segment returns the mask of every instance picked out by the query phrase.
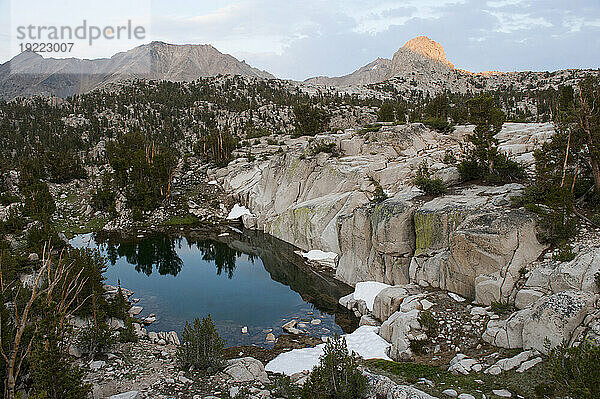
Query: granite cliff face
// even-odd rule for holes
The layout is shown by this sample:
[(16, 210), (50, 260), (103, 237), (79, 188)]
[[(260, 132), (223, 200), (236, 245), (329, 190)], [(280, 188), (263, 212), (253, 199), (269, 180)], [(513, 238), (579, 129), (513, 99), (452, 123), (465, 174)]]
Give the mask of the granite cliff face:
[[(411, 181), (419, 165), (425, 160), (435, 174), (451, 186), (460, 180), (456, 167), (442, 163), (446, 149), (460, 154), (461, 143), (473, 127), (460, 126), (450, 135), (429, 130), (419, 123), (403, 126), (384, 126), (380, 131), (361, 135), (355, 134), (351, 129), (342, 134), (316, 137), (334, 143), (343, 156), (338, 158), (324, 152), (311, 157), (311, 146), (305, 138), (294, 139), (288, 144), (293, 150), (265, 161), (249, 163), (241, 158), (222, 169), (213, 171), (214, 176), (235, 199), (249, 208), (255, 216), (249, 223), (249, 227), (257, 228), (308, 251), (315, 249), (334, 252), (340, 255), (336, 270), (337, 277), (350, 284), (370, 280), (393, 284), (415, 283), (449, 290), (485, 303), (513, 298), (520, 269), (536, 259), (545, 248), (536, 239), (536, 220), (525, 211), (510, 209), (510, 197), (519, 193), (523, 186), (515, 184), (498, 187), (471, 187), (456, 189), (453, 194), (426, 201), (420, 192), (412, 187)], [(548, 124), (507, 124), (499, 136), (502, 149), (530, 167), (533, 163), (532, 151), (552, 134), (552, 126)], [(374, 180), (386, 190), (390, 198), (378, 204), (371, 203)]]
[(446, 57), (445, 51), (441, 44), (425, 36), (419, 36), (407, 42), (403, 47), (404, 49), (409, 50), (422, 55), (428, 58), (439, 62), (448, 66), (449, 68), (454, 69), (454, 65), (447, 60)]
[(270, 79), (273, 75), (252, 67), (247, 64), (219, 51), (210, 45), (176, 45), (159, 42), (153, 42), (125, 52), (119, 53), (110, 58), (89, 60), (72, 58), (64, 59), (44, 58), (38, 54), (30, 52), (24, 52), (4, 64), (0, 65), (0, 98), (10, 99), (16, 97), (38, 95), (52, 95), (63, 97), (86, 92), (114, 82), (132, 79), (142, 79), (180, 81), (190, 81), (203, 77), (229, 74)]
[[(460, 178), (455, 165), (443, 163), (446, 150), (459, 155), (466, 135), (472, 132), (472, 126), (458, 126), (454, 132), (443, 135), (418, 124), (396, 126), (384, 125), (380, 131), (358, 134), (351, 128), (340, 134), (315, 137), (334, 144), (342, 155), (338, 157), (325, 153), (314, 154), (312, 144), (305, 138), (289, 139), (286, 145), (290, 151), (253, 162), (240, 158), (224, 168), (209, 171), (209, 177), (215, 179), (238, 202), (248, 207), (252, 214), (241, 218), (246, 228), (261, 230), (307, 251), (314, 250), (330, 251), (337, 254), (333, 263), (337, 278), (357, 287), (355, 292), (339, 300), (361, 318), (361, 325), (382, 325), (379, 334), (391, 344), (389, 356), (396, 360), (412, 359), (411, 342), (428, 333), (420, 323), (421, 312), (448, 300), (465, 301), (456, 293), (473, 301), (475, 308), (461, 306), (441, 318), (465, 319), (469, 329), (463, 332), (474, 347), (483, 340), (497, 347), (527, 349), (518, 358), (487, 365), (488, 359), (469, 359), (464, 356), (449, 362), (453, 372), (466, 374), (486, 368), (485, 373), (499, 373), (525, 364), (524, 368), (538, 362), (535, 353), (548, 351), (547, 340), (554, 346), (564, 341), (573, 344), (587, 337), (600, 337), (600, 289), (592, 279), (600, 270), (598, 238), (584, 238), (578, 246), (582, 252), (571, 262), (557, 262), (538, 239), (539, 226), (533, 214), (511, 205), (511, 197), (518, 195), (524, 187), (518, 183), (502, 186), (456, 186)], [(550, 138), (554, 130), (552, 124), (525, 124), (507, 123), (497, 136), (501, 150), (524, 164), (533, 172), (533, 151)], [(433, 174), (454, 188), (449, 194), (433, 199), (424, 196), (410, 183), (422, 161), (427, 162)], [(361, 299), (359, 286), (382, 284), (382, 288), (370, 307)], [(520, 309), (507, 316), (498, 317), (490, 311), (490, 304), (510, 304)], [(380, 202), (372, 202), (376, 180), (390, 197)], [(268, 145), (261, 149), (266, 154), (275, 154)], [(460, 345), (468, 345), (460, 338)]]

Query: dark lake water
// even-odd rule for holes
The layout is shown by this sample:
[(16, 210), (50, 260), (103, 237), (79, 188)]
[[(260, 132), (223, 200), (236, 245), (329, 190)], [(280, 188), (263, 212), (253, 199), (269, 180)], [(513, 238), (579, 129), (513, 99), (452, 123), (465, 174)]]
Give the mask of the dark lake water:
[[(319, 336), (351, 331), (356, 325), (356, 320), (347, 310), (338, 305), (337, 300), (352, 291), (350, 287), (332, 278), (329, 274), (316, 272), (305, 264), (302, 258), (294, 253), (295, 247), (267, 235), (256, 232), (239, 233), (232, 231), (226, 235), (203, 232), (189, 232), (182, 235), (143, 232), (133, 237), (86, 235), (77, 236), (70, 242), (77, 247), (98, 248), (109, 261), (105, 274), (107, 284), (122, 286), (135, 292), (132, 298), (140, 298), (139, 305), (144, 308), (141, 317), (156, 313), (157, 321), (148, 327), (148, 331), (182, 331), (186, 321), (210, 314), (217, 328), (229, 346), (253, 344), (269, 346), (265, 339), (270, 329), (276, 336), (282, 332), (281, 326), (293, 318), (306, 325), (304, 329), (312, 335)], [(240, 333), (243, 326), (248, 328), (248, 334)], [(320, 319), (320, 324), (310, 324), (313, 319)]]

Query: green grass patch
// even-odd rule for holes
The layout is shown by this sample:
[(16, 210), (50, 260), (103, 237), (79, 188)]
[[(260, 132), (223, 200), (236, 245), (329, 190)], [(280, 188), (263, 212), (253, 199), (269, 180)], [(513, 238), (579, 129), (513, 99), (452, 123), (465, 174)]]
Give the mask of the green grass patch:
[(65, 198), (60, 198), (60, 197), (63, 193), (60, 194), (56, 200), (57, 202), (61, 202), (66, 203), (73, 205), (77, 205), (81, 203), (82, 199), (81, 194), (76, 191), (67, 191), (63, 194), (67, 194)]
[[(494, 397), (491, 390), (498, 389), (507, 389), (526, 398), (536, 398), (536, 387), (550, 384), (549, 375), (545, 365), (541, 364), (523, 373), (517, 373), (513, 370), (496, 376), (480, 373), (472, 373), (468, 375), (455, 375), (449, 372), (444, 368), (423, 364), (396, 362), (381, 360), (367, 360), (363, 362), (371, 372), (385, 375), (400, 384), (415, 385), (419, 389), (437, 397), (443, 397), (442, 392), (447, 389), (453, 389), (459, 393), (469, 393), (480, 399), (483, 393), (488, 397)], [(422, 377), (434, 383), (433, 387), (423, 384), (416, 384)]]
[(76, 235), (99, 231), (106, 225), (106, 220), (103, 218), (97, 217), (91, 219), (84, 224), (70, 223), (66, 220), (61, 221), (55, 224), (57, 231), (64, 233), (67, 238), (71, 238)]
[(375, 124), (369, 124), (364, 126), (360, 129), (358, 133), (361, 134), (363, 134), (371, 132), (377, 132), (381, 129), (382, 125), (377, 123)]
[(167, 220), (162, 223), (162, 225), (167, 226), (184, 226), (194, 225), (199, 223), (199, 219), (193, 215), (189, 214), (188, 214), (184, 216), (174, 216)]

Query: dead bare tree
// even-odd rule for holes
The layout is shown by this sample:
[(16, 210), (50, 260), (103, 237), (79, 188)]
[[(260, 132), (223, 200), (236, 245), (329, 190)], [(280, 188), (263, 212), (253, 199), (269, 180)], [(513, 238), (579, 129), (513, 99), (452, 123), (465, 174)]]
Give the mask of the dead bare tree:
[[(2, 274), (2, 266), (0, 261), (0, 289), (5, 300), (10, 291), (15, 291), (14, 300), (11, 305), (14, 309), (14, 315), (7, 320), (5, 324), (13, 326), (14, 335), (10, 334), (10, 338), (7, 348), (2, 340), (3, 333), (1, 329), (3, 325), (2, 315), (0, 311), (0, 358), (5, 364), (4, 391), (4, 398), (14, 399), (16, 394), (16, 386), (23, 363), (30, 353), (39, 324), (36, 316), (32, 311), (33, 306), (39, 299), (47, 307), (52, 307), (52, 311), (58, 320), (57, 329), (62, 330), (67, 320), (89, 299), (85, 298), (77, 306), (73, 307), (74, 302), (87, 282), (87, 278), (82, 278), (83, 267), (72, 277), (72, 265), (67, 265), (60, 256), (54, 267), (51, 256), (52, 248), (46, 243), (43, 249), (41, 268), (36, 272), (29, 297), (23, 310), (19, 311), (17, 298), (23, 288), (18, 280), (12, 283), (5, 284)], [(24, 335), (28, 327), (34, 330), (33, 334), (24, 342)]]

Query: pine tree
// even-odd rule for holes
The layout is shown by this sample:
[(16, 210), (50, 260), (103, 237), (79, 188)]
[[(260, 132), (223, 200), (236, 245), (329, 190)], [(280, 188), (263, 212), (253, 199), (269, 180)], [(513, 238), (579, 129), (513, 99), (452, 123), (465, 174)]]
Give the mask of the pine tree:
[(505, 114), (497, 107), (494, 98), (483, 95), (472, 99), (467, 102), (469, 117), (469, 122), (475, 126), (473, 134), (468, 137), (469, 141), (475, 146), (472, 155), (478, 161), (482, 167), (486, 167), (489, 175), (493, 175), (495, 171), (494, 166), (495, 160), (498, 154), (498, 141), (494, 136), (501, 131), (505, 118)]
[(394, 108), (392, 104), (388, 102), (382, 104), (378, 112), (378, 121), (389, 122), (393, 122), (395, 119), (394, 112)]
[(467, 101), (467, 106), (470, 123), (475, 125), (474, 132), (467, 137), (472, 146), (467, 157), (459, 166), (459, 171), (464, 180), (482, 178), (487, 181), (498, 183), (523, 179), (526, 175), (523, 167), (498, 150), (498, 140), (495, 136), (501, 131), (505, 118), (505, 113), (497, 106), (493, 97), (484, 94)]
[(180, 346), (177, 351), (177, 357), (180, 367), (187, 368), (193, 366), (194, 368), (204, 370), (208, 369), (213, 370), (217, 369), (223, 366), (223, 356), (224, 342), (219, 335), (213, 323), (210, 314), (201, 321), (196, 317), (192, 325), (186, 322), (182, 336), (182, 341)]
[(583, 138), (586, 144), (587, 156), (591, 169), (592, 175), (594, 179), (595, 191), (600, 196), (600, 83), (598, 78), (588, 77), (579, 83), (579, 91), (576, 103), (576, 110), (575, 110)]
[(320, 359), (320, 364), (314, 367), (302, 390), (302, 399), (355, 399), (363, 397), (367, 387), (367, 379), (362, 374), (358, 368), (358, 359), (355, 353), (349, 354), (347, 344), (344, 338), (336, 336), (334, 339), (329, 339), (325, 345), (323, 354)]

